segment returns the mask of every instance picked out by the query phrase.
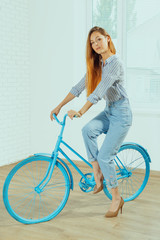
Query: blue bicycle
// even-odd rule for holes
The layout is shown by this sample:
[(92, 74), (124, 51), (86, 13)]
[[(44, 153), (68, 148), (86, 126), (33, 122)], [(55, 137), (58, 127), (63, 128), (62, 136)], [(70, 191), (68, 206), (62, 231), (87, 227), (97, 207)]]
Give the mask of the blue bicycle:
[[(85, 192), (90, 192), (94, 189), (95, 183), (94, 176), (92, 172), (92, 165), (87, 161), (78, 153), (65, 142), (63, 140), (63, 134), (65, 126), (67, 114), (64, 117), (62, 122), (59, 121), (55, 114), (52, 115), (61, 126), (61, 130), (57, 140), (55, 148), (52, 154), (38, 153), (18, 163), (9, 173), (5, 181), (3, 191), (3, 198), (5, 206), (10, 215), (18, 221), (25, 224), (29, 224), (38, 223), (50, 220), (57, 216), (62, 210), (66, 204), (69, 197), (70, 189), (73, 189), (73, 177), (71, 171), (66, 163), (62, 159), (57, 156), (60, 152), (64, 157), (77, 171), (81, 176), (79, 184), (80, 189)], [(136, 198), (144, 189), (148, 181), (150, 170), (150, 164), (151, 160), (146, 150), (141, 146), (135, 143), (128, 142), (123, 144), (120, 148), (116, 158), (114, 159), (116, 168), (119, 187), (119, 191), (125, 202), (126, 201), (130, 201)], [(68, 156), (62, 149), (60, 145), (63, 145), (69, 149), (75, 154), (91, 168), (91, 172), (84, 174)], [(107, 188), (105, 179), (103, 183), (104, 186), (103, 191), (109, 199), (112, 199), (111, 190)]]

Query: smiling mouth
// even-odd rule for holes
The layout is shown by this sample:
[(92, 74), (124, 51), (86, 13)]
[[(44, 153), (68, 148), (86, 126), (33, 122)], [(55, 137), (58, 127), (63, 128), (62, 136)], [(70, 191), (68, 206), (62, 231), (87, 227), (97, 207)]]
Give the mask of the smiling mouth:
[(100, 48), (100, 47), (96, 49), (97, 50), (101, 49)]

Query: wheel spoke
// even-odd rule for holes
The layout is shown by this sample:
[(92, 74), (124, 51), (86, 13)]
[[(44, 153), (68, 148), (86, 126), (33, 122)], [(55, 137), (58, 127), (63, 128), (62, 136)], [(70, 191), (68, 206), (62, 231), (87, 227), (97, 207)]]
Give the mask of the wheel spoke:
[(132, 172), (136, 169), (143, 164), (145, 163), (143, 162), (141, 162), (141, 163), (131, 170)]
[(28, 194), (27, 195), (25, 198), (23, 198), (17, 202), (13, 204), (12, 203), (12, 207), (16, 205), (18, 203), (22, 203), (18, 205), (17, 206), (14, 210), (18, 208), (17, 207), (21, 206), (26, 199), (32, 194), (35, 192), (33, 191)]

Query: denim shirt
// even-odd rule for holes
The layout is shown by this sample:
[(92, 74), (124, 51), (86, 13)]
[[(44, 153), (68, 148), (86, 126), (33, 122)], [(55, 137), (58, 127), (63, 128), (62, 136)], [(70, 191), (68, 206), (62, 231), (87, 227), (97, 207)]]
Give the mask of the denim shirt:
[[(115, 54), (106, 59), (104, 66), (102, 60), (102, 78), (100, 82), (97, 86), (95, 90), (88, 96), (87, 100), (94, 104), (95, 104), (100, 100), (103, 98), (107, 101), (105, 102), (111, 103), (117, 101), (123, 97), (128, 98), (125, 88), (123, 87), (124, 83), (124, 69), (123, 64), (119, 57)], [(79, 96), (85, 88), (85, 85), (86, 73), (83, 78), (74, 86), (72, 88), (70, 91), (74, 96), (79, 97)]]

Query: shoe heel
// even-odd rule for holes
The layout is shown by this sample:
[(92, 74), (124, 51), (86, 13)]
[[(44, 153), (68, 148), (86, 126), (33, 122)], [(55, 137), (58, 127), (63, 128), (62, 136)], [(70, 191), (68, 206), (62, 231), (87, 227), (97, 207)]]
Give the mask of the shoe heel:
[(120, 209), (121, 211), (121, 215), (122, 213), (122, 207)]
[(120, 211), (122, 215), (122, 210), (124, 204), (124, 200), (121, 198), (122, 203), (120, 209), (121, 211)]

